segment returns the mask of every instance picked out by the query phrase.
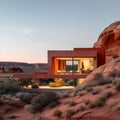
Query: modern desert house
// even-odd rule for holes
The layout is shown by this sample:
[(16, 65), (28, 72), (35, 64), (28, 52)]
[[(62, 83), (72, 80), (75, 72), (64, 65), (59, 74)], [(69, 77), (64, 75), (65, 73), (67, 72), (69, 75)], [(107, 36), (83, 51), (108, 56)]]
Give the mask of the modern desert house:
[(77, 84), (81, 83), (87, 75), (97, 68), (98, 67), (104, 64), (105, 64), (105, 49), (101, 48), (75, 48), (72, 50), (52, 50), (48, 51), (48, 71), (46, 72), (38, 72), (27, 74), (29, 73), (14, 74), (13, 78), (21, 78), (32, 77), (34, 79), (48, 79), (50, 78), (58, 80), (61, 79), (65, 80), (66, 79), (75, 79), (77, 82)]

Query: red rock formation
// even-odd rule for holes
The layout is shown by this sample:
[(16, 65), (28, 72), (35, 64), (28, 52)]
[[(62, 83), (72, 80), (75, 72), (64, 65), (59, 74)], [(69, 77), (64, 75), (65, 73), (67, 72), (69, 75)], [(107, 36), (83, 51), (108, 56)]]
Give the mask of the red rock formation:
[(104, 30), (100, 35), (97, 41), (94, 45), (95, 48), (105, 48), (106, 50), (106, 55), (108, 56), (112, 56), (114, 54), (119, 54), (120, 56), (120, 21), (116, 21), (118, 22), (115, 22), (110, 25), (106, 28)]
[(13, 68), (9, 68), (8, 73), (20, 73), (24, 71), (20, 68), (18, 67), (17, 67), (11, 67)]
[(99, 67), (86, 77), (83, 83), (85, 83), (93, 79), (95, 75), (95, 74), (99, 73), (103, 73), (101, 74), (105, 77), (109, 76), (112, 72), (116, 72), (116, 75), (118, 73), (115, 71), (119, 71), (117, 72), (120, 73), (120, 56), (116, 57), (118, 58), (113, 58), (109, 59), (109, 61), (105, 64)]

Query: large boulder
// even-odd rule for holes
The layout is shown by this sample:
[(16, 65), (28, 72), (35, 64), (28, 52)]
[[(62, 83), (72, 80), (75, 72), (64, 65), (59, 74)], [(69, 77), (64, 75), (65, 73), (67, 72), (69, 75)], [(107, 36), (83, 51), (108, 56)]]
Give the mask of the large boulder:
[(119, 21), (112, 23), (112, 24), (105, 28), (101, 34), (100, 35), (97, 41), (94, 45), (95, 48), (105, 48), (106, 50), (106, 56), (111, 56), (115, 54), (116, 54), (120, 55), (120, 21)]

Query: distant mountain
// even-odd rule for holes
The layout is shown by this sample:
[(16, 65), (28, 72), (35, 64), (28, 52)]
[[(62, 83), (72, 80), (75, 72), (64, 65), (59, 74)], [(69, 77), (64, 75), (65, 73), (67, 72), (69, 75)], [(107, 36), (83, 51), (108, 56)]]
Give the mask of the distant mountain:
[(5, 69), (6, 70), (7, 70), (12, 67), (19, 67), (25, 72), (32, 72), (43, 71), (47, 71), (48, 67), (47, 68), (47, 63), (31, 63), (17, 62), (0, 62), (0, 67), (4, 67)]

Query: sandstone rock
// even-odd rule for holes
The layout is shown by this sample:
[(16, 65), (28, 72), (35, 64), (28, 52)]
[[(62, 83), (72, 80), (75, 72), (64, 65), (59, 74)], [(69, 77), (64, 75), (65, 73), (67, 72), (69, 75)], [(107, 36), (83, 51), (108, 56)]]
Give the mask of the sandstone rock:
[(113, 56), (111, 55), (116, 54), (120, 55), (120, 21), (115, 22), (113, 23), (103, 30), (103, 31), (100, 35), (97, 41), (94, 45), (95, 48), (105, 48), (106, 50), (106, 55), (109, 56)]
[(104, 77), (105, 77), (109, 76), (111, 72), (119, 71), (118, 72), (120, 75), (120, 56), (117, 57), (119, 58), (113, 58), (109, 59), (109, 61), (105, 64), (99, 67), (95, 70), (89, 75), (86, 77), (83, 83), (83, 84), (87, 82), (92, 80), (96, 73), (102, 73)]

